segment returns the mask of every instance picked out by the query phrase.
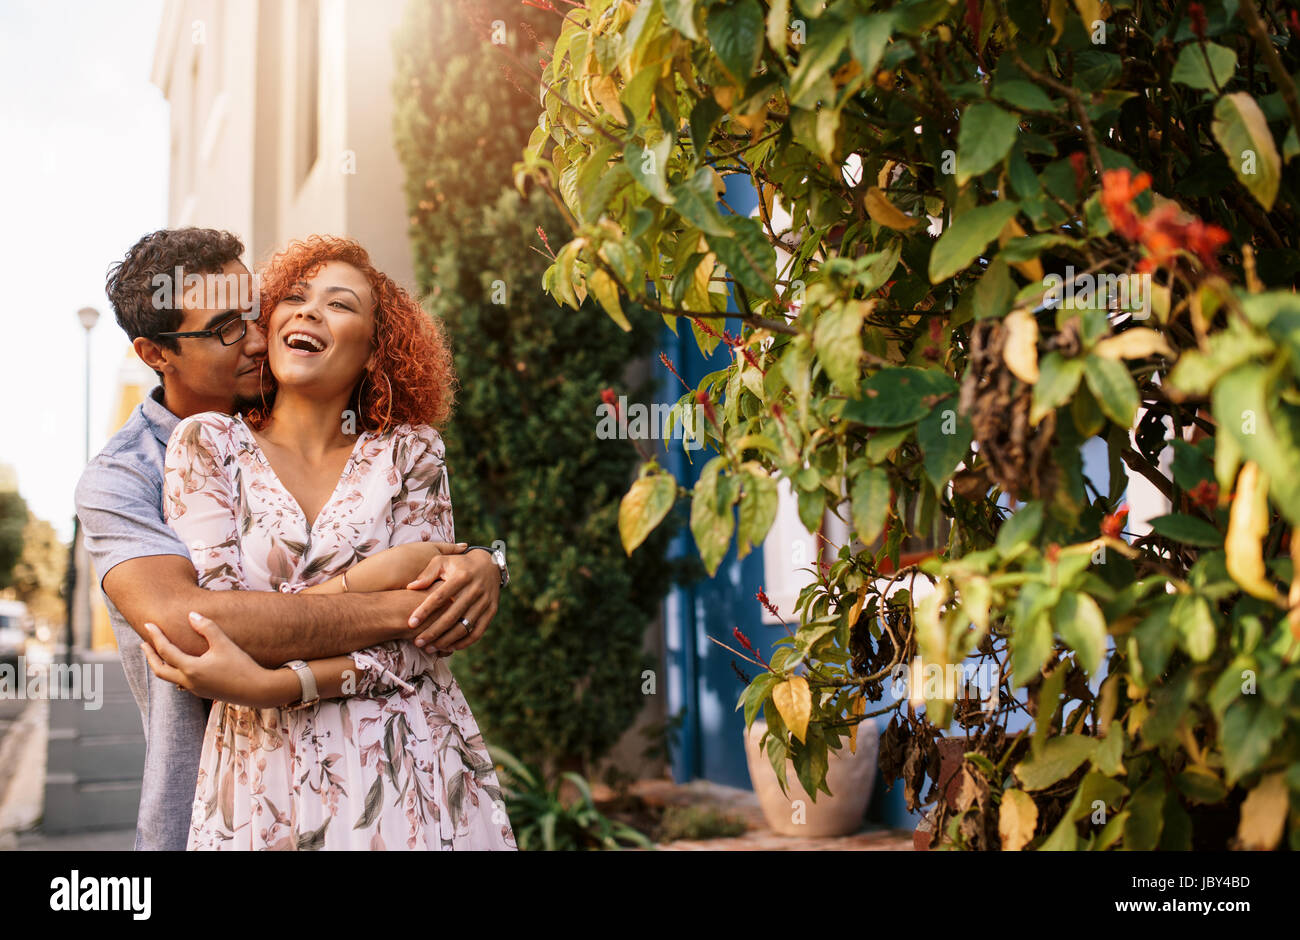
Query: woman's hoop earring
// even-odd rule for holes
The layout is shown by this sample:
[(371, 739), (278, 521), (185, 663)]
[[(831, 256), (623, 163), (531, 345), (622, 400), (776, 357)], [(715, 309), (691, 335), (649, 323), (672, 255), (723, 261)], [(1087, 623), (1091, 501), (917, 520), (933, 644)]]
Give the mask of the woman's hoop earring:
[(264, 385), (264, 370), (266, 361), (264, 358), (259, 367), (259, 389), (264, 411), (263, 420), (269, 415), (269, 408), (265, 400)]

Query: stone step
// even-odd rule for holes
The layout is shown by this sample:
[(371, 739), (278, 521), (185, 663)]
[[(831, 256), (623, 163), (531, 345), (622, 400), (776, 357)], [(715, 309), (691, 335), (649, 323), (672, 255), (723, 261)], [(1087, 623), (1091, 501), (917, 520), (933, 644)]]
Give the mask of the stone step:
[(83, 735), (70, 728), (52, 728), (49, 733), (47, 766), (50, 773), (71, 773), (82, 783), (116, 781), (137, 782), (141, 779), (145, 755), (145, 741), (142, 734)]
[(71, 773), (47, 773), (46, 777), (44, 814), (41, 826), (43, 832), (50, 834), (85, 831), (132, 828), (136, 825), (141, 789), (140, 782), (114, 782), (82, 783)]

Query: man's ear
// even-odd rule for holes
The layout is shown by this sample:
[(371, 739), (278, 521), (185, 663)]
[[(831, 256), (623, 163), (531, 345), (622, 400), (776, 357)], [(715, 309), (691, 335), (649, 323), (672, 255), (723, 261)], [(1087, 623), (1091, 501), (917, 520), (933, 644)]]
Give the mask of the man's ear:
[(164, 349), (155, 342), (144, 337), (137, 337), (132, 342), (133, 349), (139, 358), (156, 373), (164, 373), (169, 372), (169, 362), (168, 358), (170, 351)]

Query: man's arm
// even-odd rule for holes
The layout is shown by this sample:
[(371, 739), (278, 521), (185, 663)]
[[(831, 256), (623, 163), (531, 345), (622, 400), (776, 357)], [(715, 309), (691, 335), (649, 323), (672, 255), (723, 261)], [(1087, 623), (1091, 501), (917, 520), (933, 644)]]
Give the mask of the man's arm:
[(115, 565), (102, 580), (105, 592), (144, 641), (151, 639), (143, 624), (155, 623), (171, 643), (192, 656), (202, 655), (208, 643), (191, 628), (188, 614), (193, 610), (220, 624), (229, 638), (262, 666), (275, 667), (294, 659), (325, 659), (391, 640), (415, 637), (420, 630), (409, 625), (408, 619), (425, 598), (427, 591), (390, 591), (361, 594), (289, 594), (255, 591), (200, 589), (192, 562), (177, 555), (156, 555), (131, 559)]

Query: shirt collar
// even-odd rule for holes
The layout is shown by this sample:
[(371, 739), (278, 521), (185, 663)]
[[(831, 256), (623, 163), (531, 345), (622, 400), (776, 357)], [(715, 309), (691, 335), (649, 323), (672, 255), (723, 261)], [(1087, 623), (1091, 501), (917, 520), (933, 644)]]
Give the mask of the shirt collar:
[(176, 416), (163, 404), (164, 394), (164, 387), (160, 384), (149, 393), (141, 404), (142, 413), (156, 439), (165, 446), (168, 442), (173, 431), (180, 419)]

